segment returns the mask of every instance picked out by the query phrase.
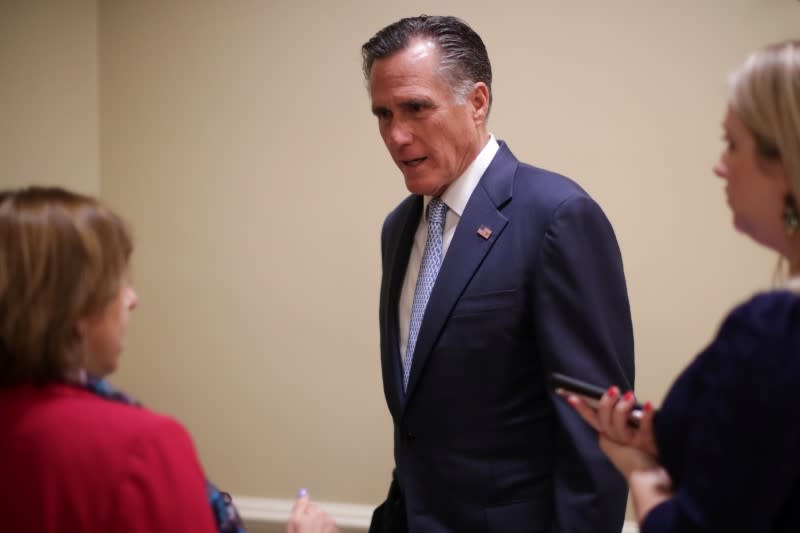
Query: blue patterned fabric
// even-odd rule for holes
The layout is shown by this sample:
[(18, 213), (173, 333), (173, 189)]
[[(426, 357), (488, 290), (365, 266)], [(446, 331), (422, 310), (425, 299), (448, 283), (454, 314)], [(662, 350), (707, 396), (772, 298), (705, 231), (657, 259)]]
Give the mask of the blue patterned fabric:
[(427, 237), (415, 290), (406, 351), (403, 360), (403, 383), (404, 391), (407, 387), (417, 338), (427, 304), (441, 265), (443, 256), (443, 228), (448, 207), (441, 199), (433, 198), (428, 205), (428, 220)]
[[(209, 503), (220, 533), (247, 533), (229, 494), (219, 490), (206, 479), (206, 489)], [(131, 397), (114, 389), (106, 380), (91, 378), (81, 379), (81, 385), (92, 392), (110, 400), (135, 406), (141, 407), (140, 403)]]

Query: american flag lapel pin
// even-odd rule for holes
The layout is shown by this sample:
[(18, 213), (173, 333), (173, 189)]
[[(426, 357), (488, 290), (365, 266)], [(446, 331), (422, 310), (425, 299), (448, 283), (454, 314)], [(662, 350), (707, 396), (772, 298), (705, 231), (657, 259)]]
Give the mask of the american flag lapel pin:
[(492, 230), (488, 227), (484, 225), (481, 225), (477, 230), (477, 234), (483, 238), (483, 239), (488, 240), (492, 234)]

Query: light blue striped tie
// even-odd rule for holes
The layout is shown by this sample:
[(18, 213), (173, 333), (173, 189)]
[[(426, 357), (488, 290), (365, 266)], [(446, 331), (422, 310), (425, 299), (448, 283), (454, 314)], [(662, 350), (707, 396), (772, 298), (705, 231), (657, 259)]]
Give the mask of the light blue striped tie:
[(443, 253), (443, 228), (448, 207), (441, 199), (433, 198), (428, 205), (428, 218), (427, 237), (415, 290), (409, 329), (409, 335), (405, 355), (403, 359), (403, 389), (407, 388), (417, 337), (428, 301), (442, 262)]

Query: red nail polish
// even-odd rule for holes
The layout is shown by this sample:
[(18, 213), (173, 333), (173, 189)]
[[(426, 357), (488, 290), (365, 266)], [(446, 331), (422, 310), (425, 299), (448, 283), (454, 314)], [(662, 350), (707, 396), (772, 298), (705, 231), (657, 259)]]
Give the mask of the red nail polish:
[(617, 396), (619, 392), (616, 386), (610, 386), (607, 391), (607, 395), (612, 398), (616, 397)]
[(633, 400), (634, 396), (634, 394), (632, 391), (628, 391), (624, 394), (623, 398), (625, 401), (629, 401)]
[(644, 411), (648, 413), (652, 412), (653, 408), (653, 407), (650, 401), (646, 401), (643, 407)]

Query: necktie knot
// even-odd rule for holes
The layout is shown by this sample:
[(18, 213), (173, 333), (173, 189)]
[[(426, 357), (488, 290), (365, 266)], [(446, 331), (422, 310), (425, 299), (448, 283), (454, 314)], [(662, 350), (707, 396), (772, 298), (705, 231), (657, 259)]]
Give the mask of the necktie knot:
[(447, 211), (447, 206), (440, 198), (433, 198), (428, 205), (428, 220), (429, 228), (438, 228), (443, 226)]

